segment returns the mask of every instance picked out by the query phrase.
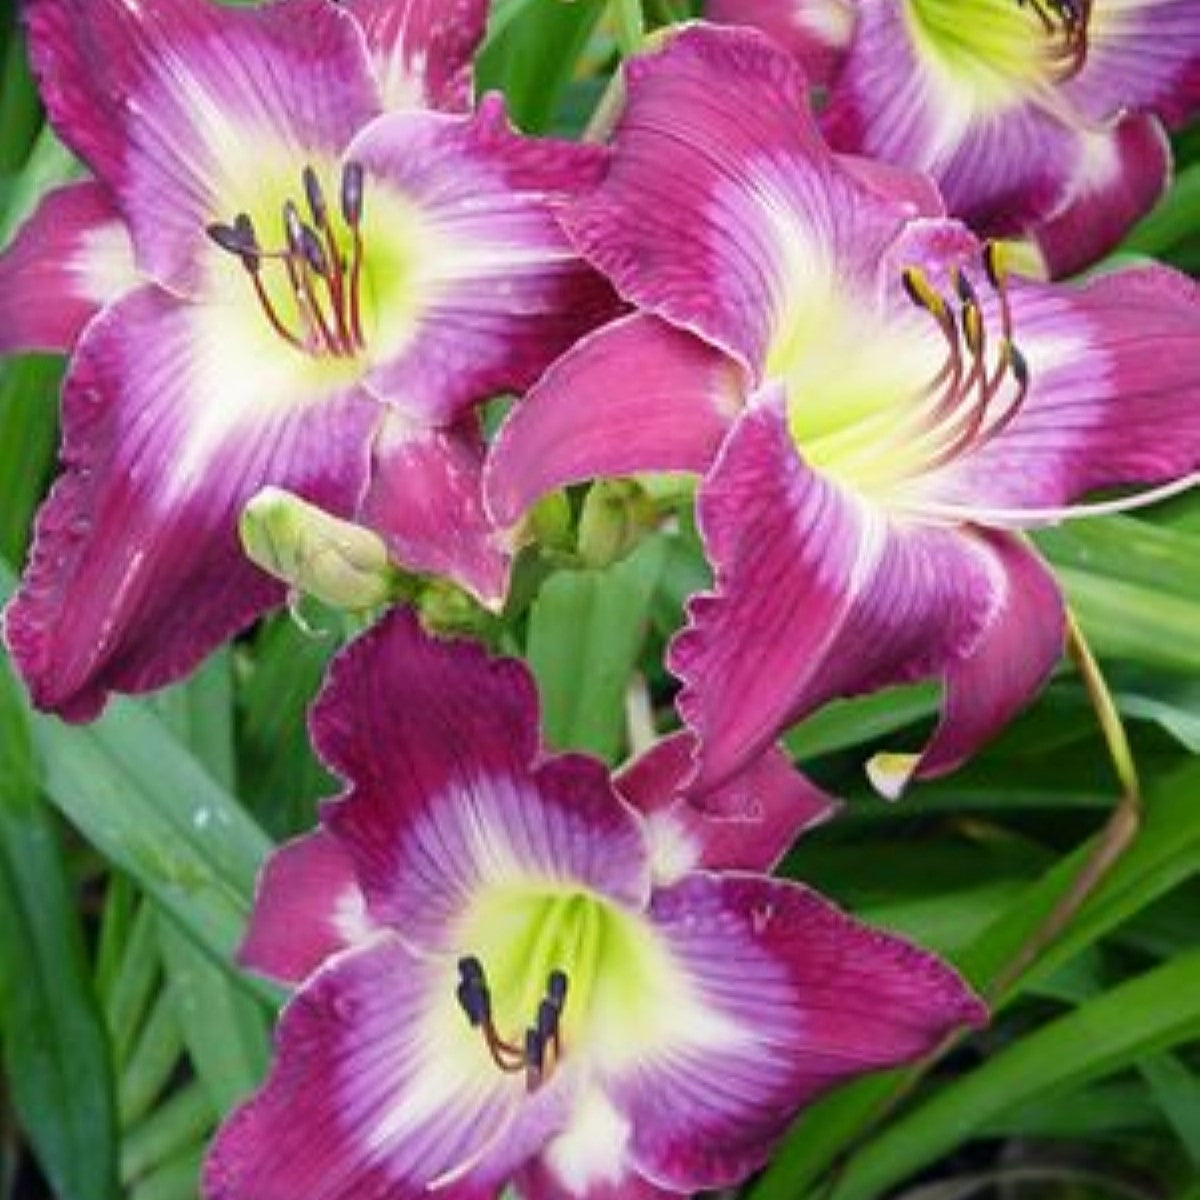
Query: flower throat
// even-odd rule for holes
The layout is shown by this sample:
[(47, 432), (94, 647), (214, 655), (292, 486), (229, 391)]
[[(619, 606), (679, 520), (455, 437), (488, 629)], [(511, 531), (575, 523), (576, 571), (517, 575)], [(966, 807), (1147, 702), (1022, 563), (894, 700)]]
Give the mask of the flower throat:
[[(292, 198), (284, 202), (281, 212), (282, 249), (264, 249), (251, 217), (243, 211), (231, 223), (213, 223), (205, 231), (220, 248), (238, 258), (250, 279), (259, 306), (272, 329), (290, 346), (314, 358), (355, 358), (365, 347), (362, 316), (362, 282), (364, 249), (362, 231), (364, 172), (360, 163), (348, 162), (342, 170), (339, 205), (345, 235), (339, 239), (320, 181), (311, 165), (301, 173), (308, 217), (305, 221)], [(287, 291), (294, 301), (294, 324), (283, 316), (274, 289), (263, 279), (264, 267), (278, 263), (286, 277)]]

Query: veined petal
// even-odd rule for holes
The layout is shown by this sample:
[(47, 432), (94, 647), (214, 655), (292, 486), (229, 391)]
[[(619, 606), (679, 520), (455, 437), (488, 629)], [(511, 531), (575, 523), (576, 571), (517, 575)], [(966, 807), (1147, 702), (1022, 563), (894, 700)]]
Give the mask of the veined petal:
[[(586, 1186), (583, 1192), (569, 1192), (570, 1200), (678, 1200), (680, 1193), (674, 1189), (661, 1188), (640, 1176), (627, 1164), (618, 1169), (622, 1172), (615, 1180), (604, 1179)], [(566, 1200), (563, 1179), (541, 1159), (537, 1159), (518, 1174), (514, 1182), (517, 1194), (523, 1200)], [(599, 1153), (611, 1152), (611, 1147), (604, 1144), (609, 1131), (599, 1124), (593, 1141)]]
[(455, 1000), (456, 972), (453, 960), (417, 958), (389, 936), (335, 958), (303, 986), (284, 1012), (278, 1033), (276, 1064), (264, 1088), (223, 1125), (208, 1156), (202, 1191), (208, 1200), (357, 1200), (370, 1196), (407, 1200), (438, 1194), (457, 1200), (483, 1200), (494, 1196), (507, 1178), (561, 1122), (567, 1091), (557, 1080), (527, 1095), (524, 1074), (504, 1074), (493, 1066), (481, 1036), (471, 1028)]
[[(1069, 168), (1062, 164), (1074, 162), (1079, 130), (1008, 89), (1001, 74), (962, 79), (919, 52), (907, 16), (909, 0), (859, 0), (854, 42), (821, 121), (834, 149), (868, 155), (932, 174), (937, 179), (950, 210), (987, 235), (1012, 236), (1061, 204)], [(987, 80), (994, 80), (1000, 95), (992, 95)]]
[(1193, 117), (1200, 106), (1200, 8), (1186, 0), (1103, 0), (1092, 6), (1088, 38), (1088, 55), (1083, 71), (1066, 85), (1068, 96), (1092, 117), (1101, 120), (1125, 110), (1150, 111), (1175, 126)]
[(1111, 126), (1081, 134), (1076, 144), (1075, 165), (1061, 206), (1030, 230), (1050, 277), (1068, 276), (1094, 263), (1116, 247), (1135, 222), (1151, 210), (1166, 191), (1170, 181), (1172, 165), (1170, 144), (1157, 117), (1130, 113)]
[(364, 30), (373, 59), (385, 109), (428, 108), (446, 111), (464, 111), (470, 107), (472, 87), (472, 62), (485, 34), (488, 14), (488, 0), (344, 0)]
[(912, 778), (931, 778), (948, 773), (966, 761), (1012, 719), (1046, 683), (1062, 652), (1065, 633), (1064, 599), (1052, 575), (1033, 550), (1008, 534), (982, 531), (977, 535), (992, 555), (1002, 581), (986, 624), (970, 654), (945, 665), (945, 697), (941, 720), (930, 742), (919, 755), (882, 755), (875, 760), (871, 774), (876, 786), (890, 798), (896, 798)]
[(104, 306), (135, 287), (139, 282), (126, 229), (103, 186), (90, 181), (66, 185), (48, 193), (0, 257), (0, 354), (31, 350), (57, 352), (70, 350), (87, 322)]
[(34, 549), (19, 592), (6, 613), (5, 637), (36, 704), (70, 719), (89, 719), (100, 709), (109, 690), (140, 691), (163, 685), (190, 670), (206, 653), (283, 598), (283, 588), (245, 560), (237, 539), (237, 516), (250, 497), (267, 483), (285, 487), (337, 515), (350, 515), (365, 485), (370, 437), (379, 408), (352, 387), (307, 368), (304, 356), (278, 351), (261, 330), (244, 322), (242, 310), (182, 304), (155, 288), (146, 286), (111, 307), (91, 324), (78, 348), (64, 389), (64, 472), (38, 517)]
[(1045, 523), (1045, 512), (1064, 508), (1094, 489), (1130, 484), (1153, 484), (1173, 480), (1200, 468), (1200, 287), (1181, 274), (1162, 266), (1118, 270), (1071, 289), (1013, 279), (1009, 289), (1016, 337), (1028, 361), (1030, 389), (1016, 417), (993, 439), (922, 482), (922, 496), (933, 505), (987, 525), (989, 510), (1029, 511), (1028, 524)]
[(752, 26), (762, 30), (786, 48), (796, 58), (810, 82), (818, 86), (828, 86), (836, 76), (852, 37), (855, 21), (854, 0), (707, 0), (705, 18), (718, 23)]
[(240, 9), (201, 0), (30, 0), (25, 9), (32, 62), (55, 129), (112, 189), (129, 224), (140, 269), (174, 289), (194, 291), (204, 284), (207, 266), (219, 252), (204, 237), (206, 224), (231, 220), (238, 212), (277, 214), (284, 195), (298, 190), (303, 165), (330, 165), (380, 105), (362, 35), (353, 18), (326, 0), (288, 0)]
[(298, 984), (335, 952), (368, 940), (382, 929), (371, 920), (348, 854), (329, 833), (321, 830), (290, 841), (273, 852), (260, 873), (249, 927), (237, 958), (247, 968), (283, 983)]
[(941, 673), (949, 662), (969, 656), (994, 607), (1003, 578), (979, 542), (957, 529), (890, 521), (884, 512), (807, 467), (792, 443), (781, 408), (771, 394), (743, 415), (700, 493), (697, 517), (716, 576), (715, 591), (690, 601), (690, 623), (669, 648), (670, 667), (685, 682), (677, 707), (700, 741), (697, 768), (689, 790), (698, 797), (725, 783), (752, 761), (783, 729), (832, 698)]
[(484, 513), (481, 482), (484, 446), (477, 420), (469, 416), (450, 429), (414, 427), (395, 413), (384, 419), (375, 444), (371, 482), (361, 513), (362, 520), (384, 536), (396, 561), (408, 569), (445, 576), (471, 591), (485, 605), (499, 609), (507, 590), (510, 556), (502, 549), (499, 532)]
[(661, 740), (621, 772), (614, 783), (622, 796), (645, 816), (656, 884), (672, 883), (693, 870), (738, 870), (771, 871), (800, 834), (832, 817), (839, 805), (796, 770), (780, 747), (770, 747), (737, 776), (695, 805), (686, 798), (686, 784), (692, 773), (697, 743), (693, 733), (682, 731)]
[(799, 1107), (847, 1077), (917, 1059), (959, 1026), (984, 1023), (987, 1010), (950, 967), (908, 943), (857, 923), (810, 890), (795, 884), (749, 877), (696, 875), (654, 895), (650, 919), (700, 996), (704, 1024), (724, 1027), (723, 1037), (703, 1036), (682, 1015), (677, 1027), (678, 1044), (648, 1055), (607, 1085), (614, 1104), (629, 1122), (629, 1161), (640, 1174), (659, 1185), (687, 1193), (736, 1183), (761, 1164)]
[(378, 308), (376, 364), (369, 377), (373, 390), (419, 421), (445, 423), (482, 398), (507, 390), (522, 390), (583, 332), (613, 314), (612, 292), (571, 249), (554, 216), (567, 197), (593, 184), (605, 165), (601, 148), (525, 138), (510, 130), (500, 96), (491, 96), (471, 118), (413, 112), (391, 113), (368, 126), (346, 155), (362, 163), (370, 180), (369, 213), (384, 228), (406, 225), (416, 230), (405, 260), (371, 267)]
[(760, 375), (776, 341), (818, 337), (828, 297), (871, 286), (874, 260), (914, 208), (908, 200), (893, 204), (840, 168), (806, 113), (806, 82), (788, 56), (755, 31), (699, 25), (682, 31), (657, 50), (627, 63), (627, 106), (616, 131), (613, 163), (601, 186), (568, 208), (564, 223), (583, 253), (612, 279), (623, 296), (647, 311), (694, 332), (730, 353), (754, 376)]
[(553, 365), (507, 418), (490, 451), (485, 479), (488, 506), (501, 526), (512, 525), (547, 492), (582, 480), (652, 471), (704, 471), (710, 464), (744, 396), (740, 370), (729, 358), (706, 343), (651, 316), (636, 314), (618, 320), (584, 338)]
[(322, 818), (349, 849), (375, 919), (393, 925), (417, 946), (444, 946), (484, 885), (584, 890), (634, 907), (645, 902), (649, 884), (647, 854), (635, 815), (615, 796), (601, 763), (576, 755), (538, 761), (538, 711), (533, 683), (524, 665), (512, 660), (489, 660), (480, 647), (464, 642), (444, 642), (424, 635), (410, 613), (397, 610), (337, 658), (313, 715), (314, 738), (322, 758), (350, 784), (344, 799), (327, 805)]

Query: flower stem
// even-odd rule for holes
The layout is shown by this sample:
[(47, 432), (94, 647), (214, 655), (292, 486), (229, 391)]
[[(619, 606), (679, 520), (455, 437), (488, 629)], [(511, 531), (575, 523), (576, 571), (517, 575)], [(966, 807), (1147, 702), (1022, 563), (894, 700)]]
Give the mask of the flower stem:
[(1142, 808), (1141, 784), (1125, 728), (1103, 674), (1073, 613), (1067, 610), (1067, 650), (1083, 681), (1103, 735), (1122, 792), (1091, 853), (1070, 888), (988, 988), (989, 998), (1003, 995), (1020, 976), (1065, 929), (1107, 873), (1136, 837), (1141, 822)]

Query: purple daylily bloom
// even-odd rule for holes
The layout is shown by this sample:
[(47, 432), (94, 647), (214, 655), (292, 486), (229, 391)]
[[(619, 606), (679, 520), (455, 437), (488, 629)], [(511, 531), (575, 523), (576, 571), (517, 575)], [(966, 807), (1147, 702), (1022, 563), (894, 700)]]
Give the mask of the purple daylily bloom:
[(509, 561), (483, 511), (479, 483), (483, 444), (472, 406), (500, 391), (526, 386), (578, 333), (612, 311), (609, 290), (573, 253), (552, 215), (555, 204), (597, 177), (604, 151), (519, 136), (509, 128), (498, 96), (467, 113), (471, 56), (484, 28), (486, 2), (435, 4), (428, 0), (288, 0), (242, 9), (194, 0), (31, 0), (24, 6), (31, 56), (51, 121), (96, 177), (50, 194), (0, 261), (0, 353), (29, 348), (74, 351), (63, 395), (63, 474), (40, 515), (32, 560), (5, 622), (9, 646), (38, 706), (77, 720), (94, 716), (111, 690), (140, 691), (168, 682), (284, 596), (282, 587), (243, 559), (235, 532), (239, 511), (263, 485), (284, 487), (332, 513), (369, 522), (408, 568), (449, 574), (489, 604), (505, 593)]
[(1134, 483), (1181, 489), (1200, 463), (1200, 289), (1176, 272), (1154, 266), (1112, 273), (1077, 287), (1013, 277), (997, 244), (982, 246), (960, 225), (944, 218), (922, 187), (830, 154), (813, 123), (800, 118), (806, 83), (789, 58), (754, 31), (699, 26), (629, 66), (628, 99), (606, 182), (568, 208), (564, 219), (578, 246), (640, 311), (589, 335), (552, 367), (501, 429), (484, 476), (489, 505), (499, 523), (512, 526), (539, 496), (564, 484), (598, 476), (678, 469), (701, 474), (697, 518), (716, 577), (715, 590), (690, 603), (690, 623), (669, 649), (672, 668), (685, 682), (678, 707), (698, 739), (696, 796), (728, 780), (788, 726), (832, 698), (924, 677), (941, 677), (946, 691), (942, 723), (922, 755), (880, 759), (875, 782), (894, 795), (910, 777), (943, 774), (965, 760), (1038, 691), (1062, 651), (1065, 615), (1057, 583), (1017, 530), (1108, 507), (1071, 505), (1090, 490)]
[(712, 20), (759, 26), (791, 49), (811, 79), (827, 90), (823, 129), (835, 149), (871, 156), (933, 174), (952, 213), (986, 236), (1028, 239), (1045, 269), (1056, 276), (1075, 272), (1105, 255), (1163, 193), (1170, 177), (1171, 154), (1162, 123), (1179, 124), (1200, 108), (1200, 6), (1192, 0), (708, 0)]
[[(494, 1198), (509, 1180), (527, 1200), (668, 1197), (734, 1183), (760, 1165), (798, 1107), (842, 1079), (921, 1055), (957, 1026), (982, 1022), (984, 1007), (949, 967), (909, 943), (863, 926), (797, 883), (655, 863), (655, 837), (594, 759), (542, 752), (533, 679), (519, 661), (491, 660), (475, 644), (431, 640), (400, 609), (342, 654), (313, 713), (313, 734), (322, 757), (349, 785), (343, 797), (324, 806), (321, 831), (279, 850), (265, 868), (243, 961), (299, 987), (280, 1020), (275, 1066), (262, 1090), (225, 1123), (209, 1155), (203, 1188), (210, 1200), (345, 1200), (356, 1196)], [(633, 789), (657, 807), (675, 772), (659, 763)]]

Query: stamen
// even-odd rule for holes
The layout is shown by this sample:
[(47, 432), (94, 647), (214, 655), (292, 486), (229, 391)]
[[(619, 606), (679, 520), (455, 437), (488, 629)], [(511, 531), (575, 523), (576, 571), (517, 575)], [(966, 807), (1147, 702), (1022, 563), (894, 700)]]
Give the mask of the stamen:
[(526, 1030), (524, 1042), (524, 1059), (526, 1066), (526, 1082), (527, 1090), (534, 1091), (543, 1082), (545, 1059), (545, 1040), (536, 1028), (530, 1028)]
[(1065, 82), (1079, 73), (1085, 63), (1088, 51), (1088, 34), (1093, 0), (1016, 0), (1017, 6), (1033, 13), (1042, 27), (1044, 34), (1051, 40), (1057, 82)]
[[(303, 219), (295, 201), (289, 199), (281, 206), (284, 249), (263, 250), (247, 213), (239, 214), (233, 223), (217, 222), (206, 226), (206, 233), (220, 248), (238, 258), (249, 274), (259, 303), (273, 329), (290, 345), (312, 356), (355, 357), (364, 347), (360, 293), (364, 251), (361, 223), (365, 174), (360, 164), (348, 163), (342, 174), (341, 209), (346, 227), (339, 232), (343, 241), (348, 230), (352, 246), (349, 279), (347, 259), (319, 178), (313, 166), (305, 166), (300, 179), (312, 224)], [(258, 276), (266, 262), (281, 262), (295, 304), (301, 332), (294, 333), (282, 322), (265, 281)]]

